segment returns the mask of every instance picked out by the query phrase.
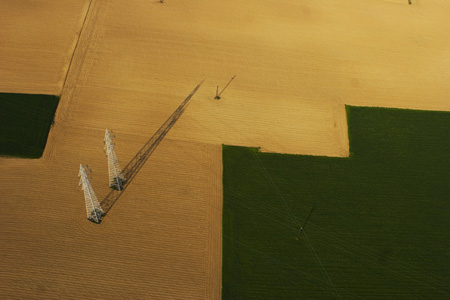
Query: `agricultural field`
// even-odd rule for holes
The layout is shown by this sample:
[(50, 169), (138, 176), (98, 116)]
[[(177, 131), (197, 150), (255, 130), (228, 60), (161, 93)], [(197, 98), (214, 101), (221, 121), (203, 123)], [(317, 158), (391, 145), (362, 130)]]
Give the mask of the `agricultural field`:
[(60, 95), (78, 38), (89, 6), (89, 0), (65, 0), (61, 1), (43, 0), (17, 0), (15, 1), (0, 1), (0, 92), (37, 94)]
[[(223, 299), (447, 299), (450, 295), (450, 258), (447, 252), (450, 246), (448, 197), (450, 193), (450, 113), (349, 106), (347, 110), (348, 114), (351, 156), (346, 158), (316, 157), (260, 153), (257, 148), (223, 146), (224, 177), (223, 254)], [(310, 212), (309, 222), (304, 224)], [(299, 234), (302, 225), (305, 229)]]
[(0, 93), (0, 125), (2, 129), (0, 133), (0, 155), (5, 156), (14, 156), (28, 158), (37, 158), (41, 157), (46, 144), (49, 131), (54, 119), (55, 112), (57, 108), (59, 100), (58, 96), (42, 95), (16, 94)]
[[(270, 152), (344, 158), (350, 155), (345, 105), (394, 107), (427, 110), (450, 110), (449, 7), (447, 0), (412, 1), (389, 0), (307, 1), (281, 0), (260, 1), (180, 0), (153, 1), (89, 0), (18, 0), (0, 2), (0, 92), (58, 95), (60, 99), (44, 152), (39, 159), (0, 157), (0, 179), (4, 185), (0, 198), (0, 298), (45, 299), (89, 298), (122, 299), (221, 299), (222, 282), (222, 144), (260, 148), (261, 152)], [(114, 129), (117, 155), (122, 166), (126, 165), (202, 79), (202, 85), (183, 114), (99, 226), (88, 222), (77, 176), (80, 164), (88, 164), (92, 171), (92, 184), (100, 201), (109, 192), (107, 162), (103, 149), (104, 128)], [(233, 76), (237, 76), (218, 101), (213, 100), (218, 85), (221, 90)], [(97, 295), (85, 286), (93, 282), (100, 287)]]

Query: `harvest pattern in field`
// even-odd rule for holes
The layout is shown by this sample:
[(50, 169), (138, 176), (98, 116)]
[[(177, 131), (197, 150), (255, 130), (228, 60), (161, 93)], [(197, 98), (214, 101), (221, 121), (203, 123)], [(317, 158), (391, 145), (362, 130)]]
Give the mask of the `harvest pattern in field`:
[(0, 1), (0, 92), (60, 95), (69, 65), (86, 13), (90, 0), (66, 0), (62, 1), (42, 0), (17, 0), (13, 1)]
[[(221, 144), (261, 147), (261, 151), (346, 157), (349, 152), (344, 104), (397, 107), (449, 111), (450, 75), (449, 3), (445, 0), (416, 1), (411, 5), (378, 0), (370, 1), (299, 1), (283, 0), (265, 1), (173, 0), (164, 2), (141, 0), (132, 1), (106, 0), (79, 1), (22, 0), (0, 2), (0, 90), (6, 92), (60, 93), (69, 61), (73, 57), (52, 130), (43, 157), (35, 161), (0, 158), (1, 181), (5, 184), (1, 197), (0, 228), (0, 298), (88, 298), (93, 296), (82, 288), (93, 276), (85, 271), (99, 264), (106, 275), (99, 278), (103, 298), (219, 299), (221, 294), (221, 203), (222, 199)], [(129, 161), (200, 80), (205, 80), (189, 108), (153, 154), (133, 182), (134, 188), (127, 191), (100, 227), (86, 222), (81, 191), (76, 186), (79, 163), (89, 163), (93, 171), (93, 185), (100, 196), (108, 193), (106, 161), (102, 141), (105, 128), (114, 129), (118, 137), (116, 151), (121, 161)], [(218, 102), (213, 100), (217, 87), (236, 74), (236, 78)], [(79, 35), (76, 51), (72, 52)]]

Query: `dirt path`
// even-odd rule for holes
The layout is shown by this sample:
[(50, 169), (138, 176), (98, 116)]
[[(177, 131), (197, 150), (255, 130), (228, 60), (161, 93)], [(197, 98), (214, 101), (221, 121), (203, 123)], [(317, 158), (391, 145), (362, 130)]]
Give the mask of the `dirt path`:
[(83, 86), (85, 83), (86, 77), (92, 67), (95, 58), (88, 52), (90, 48), (94, 49), (100, 40), (102, 35), (101, 26), (97, 26), (97, 22), (104, 12), (106, 8), (108, 1), (91, 0), (89, 4), (89, 9), (83, 24), (83, 28), (77, 41), (77, 46), (72, 57), (70, 67), (65, 78), (64, 85), (61, 95), (61, 99), (55, 119), (56, 124), (64, 122), (66, 118), (74, 98), (78, 96), (76, 92), (78, 91), (77, 87)]

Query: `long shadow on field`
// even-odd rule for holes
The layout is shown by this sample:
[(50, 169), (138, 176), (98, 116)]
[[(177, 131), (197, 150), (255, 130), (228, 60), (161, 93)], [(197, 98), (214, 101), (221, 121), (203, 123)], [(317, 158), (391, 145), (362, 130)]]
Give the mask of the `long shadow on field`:
[(203, 82), (202, 80), (194, 89), (168, 119), (163, 124), (157, 131), (138, 152), (125, 167), (123, 171), (125, 182), (121, 191), (113, 190), (107, 195), (101, 203), (103, 209), (106, 215), (112, 207), (117, 201), (129, 185), (153, 152), (173, 126), (181, 116), (189, 103), (190, 100), (199, 88)]

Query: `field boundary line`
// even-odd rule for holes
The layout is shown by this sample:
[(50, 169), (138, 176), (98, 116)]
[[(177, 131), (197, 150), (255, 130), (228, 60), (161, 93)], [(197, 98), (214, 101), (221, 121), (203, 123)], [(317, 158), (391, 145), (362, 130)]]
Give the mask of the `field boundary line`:
[(65, 86), (68, 76), (69, 73), (72, 65), (76, 50), (77, 50), (81, 37), (85, 29), (85, 27), (86, 21), (90, 11), (92, 3), (93, 0), (90, 0), (86, 12), (81, 28), (80, 32), (76, 41), (75, 46), (70, 59), (67, 69), (66, 73), (61, 89), (61, 97)]
[[(64, 124), (68, 117), (77, 113), (76, 105), (72, 102), (77, 100), (77, 96), (80, 92), (80, 86), (82, 86), (87, 74), (92, 66), (93, 62), (89, 60), (89, 50), (95, 48), (98, 39), (101, 38), (102, 32), (98, 32), (97, 23), (104, 10), (104, 5), (108, 5), (109, 1), (90, 0), (82, 27), (75, 47), (71, 59), (60, 95), (60, 100), (54, 116), (54, 126), (58, 127)], [(47, 145), (52, 145), (44, 150), (43, 158), (48, 159), (52, 159), (56, 148), (60, 141), (51, 130), (47, 141)]]
[[(96, 25), (103, 12), (104, 5), (109, 5), (108, 1), (91, 0), (85, 19), (84, 23), (77, 42), (67, 73), (61, 93), (60, 102), (55, 119), (56, 123), (62, 121), (66, 118), (72, 103), (77, 86), (82, 85), (85, 77), (92, 65), (92, 62), (87, 61), (89, 49), (95, 49), (95, 46), (102, 34)], [(71, 115), (75, 112), (71, 111)]]

